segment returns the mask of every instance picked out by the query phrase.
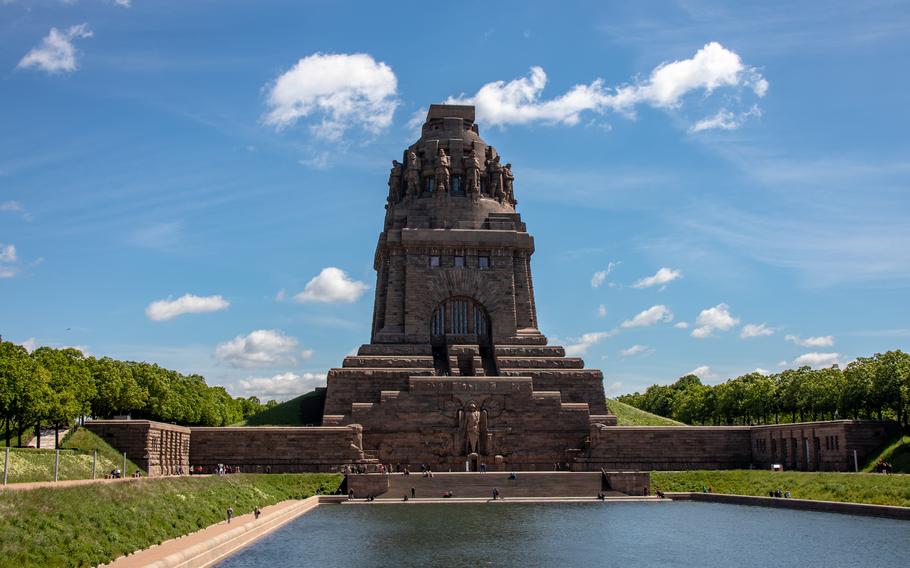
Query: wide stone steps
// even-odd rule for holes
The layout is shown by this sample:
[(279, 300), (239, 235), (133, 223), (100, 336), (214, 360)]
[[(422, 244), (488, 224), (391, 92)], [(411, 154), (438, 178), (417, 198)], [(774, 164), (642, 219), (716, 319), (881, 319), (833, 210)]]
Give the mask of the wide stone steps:
[(363, 356), (359, 355), (345, 357), (343, 364), (343, 368), (411, 368), (432, 369), (434, 366), (433, 356), (402, 355), (385, 355)]
[(494, 349), (496, 357), (565, 357), (565, 349), (561, 346), (535, 345), (496, 345)]
[[(417, 498), (440, 498), (445, 492), (450, 491), (457, 497), (491, 497), (493, 488), (498, 489), (501, 496), (505, 498), (516, 497), (595, 497), (602, 489), (602, 476), (600, 472), (516, 472), (516, 479), (512, 480), (508, 479), (509, 473), (498, 472), (478, 473), (433, 473), (433, 477), (425, 477), (418, 471), (409, 475), (393, 474), (389, 476), (389, 491), (377, 498), (384, 499), (401, 499), (405, 495), (410, 496), (410, 490), (413, 486)], [(622, 495), (617, 492), (607, 492), (612, 495)]]
[(500, 370), (513, 369), (584, 369), (584, 362), (581, 358), (569, 357), (513, 357), (497, 356), (497, 365)]

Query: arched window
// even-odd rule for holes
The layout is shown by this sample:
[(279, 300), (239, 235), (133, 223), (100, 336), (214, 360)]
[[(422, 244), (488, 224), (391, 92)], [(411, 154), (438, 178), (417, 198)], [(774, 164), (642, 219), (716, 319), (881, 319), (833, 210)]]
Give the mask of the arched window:
[(431, 323), (431, 335), (435, 341), (450, 342), (458, 339), (471, 340), (482, 343), (488, 339), (490, 331), (490, 324), (488, 316), (483, 306), (471, 298), (463, 297), (454, 297), (444, 301), (435, 308)]

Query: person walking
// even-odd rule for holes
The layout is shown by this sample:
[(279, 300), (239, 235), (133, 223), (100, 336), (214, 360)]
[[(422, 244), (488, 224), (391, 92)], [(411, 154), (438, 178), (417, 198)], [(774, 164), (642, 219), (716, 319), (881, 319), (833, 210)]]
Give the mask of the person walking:
[(257, 505), (254, 510), (254, 519), (257, 520), (258, 520), (261, 514), (261, 511), (259, 507)]
[(227, 523), (230, 524), (234, 513), (233, 509), (230, 505), (227, 509)]
[(410, 491), (411, 497), (411, 498), (415, 498), (416, 496), (416, 491), (414, 487), (411, 487)]

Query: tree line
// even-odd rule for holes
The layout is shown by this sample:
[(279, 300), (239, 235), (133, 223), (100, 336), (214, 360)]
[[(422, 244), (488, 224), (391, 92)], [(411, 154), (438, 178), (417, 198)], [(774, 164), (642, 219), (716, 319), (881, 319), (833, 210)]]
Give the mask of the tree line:
[(688, 424), (763, 424), (814, 420), (871, 418), (896, 420), (901, 426), (906, 426), (910, 415), (910, 354), (897, 350), (857, 359), (841, 369), (836, 365), (829, 368), (813, 369), (807, 366), (771, 374), (752, 372), (713, 386), (703, 384), (697, 376), (689, 374), (668, 385), (652, 385), (644, 392), (620, 396), (617, 400), (649, 412)]
[(153, 364), (87, 356), (77, 349), (40, 347), (30, 353), (21, 345), (0, 341), (0, 416), (7, 446), (14, 434), (21, 447), (23, 434), (31, 428), (52, 427), (59, 432), (83, 417), (109, 418), (122, 415), (184, 425), (221, 426), (233, 424), (278, 404), (274, 399), (263, 405), (257, 397), (231, 397), (223, 387), (207, 385), (201, 375), (185, 375)]

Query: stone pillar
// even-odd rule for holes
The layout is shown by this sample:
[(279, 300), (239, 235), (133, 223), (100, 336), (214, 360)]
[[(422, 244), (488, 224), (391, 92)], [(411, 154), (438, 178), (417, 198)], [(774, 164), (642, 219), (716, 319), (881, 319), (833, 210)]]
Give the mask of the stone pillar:
[(394, 333), (404, 333), (406, 271), (406, 254), (401, 250), (391, 250), (387, 261), (389, 262), (386, 293), (385, 318), (383, 330)]
[(514, 282), (516, 310), (516, 328), (521, 329), (531, 328), (536, 329), (536, 310), (534, 304), (532, 284), (530, 273), (530, 255), (524, 251), (516, 251), (513, 258)]

